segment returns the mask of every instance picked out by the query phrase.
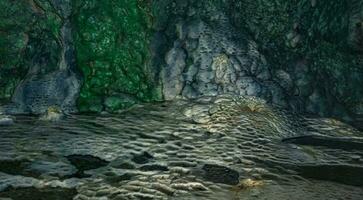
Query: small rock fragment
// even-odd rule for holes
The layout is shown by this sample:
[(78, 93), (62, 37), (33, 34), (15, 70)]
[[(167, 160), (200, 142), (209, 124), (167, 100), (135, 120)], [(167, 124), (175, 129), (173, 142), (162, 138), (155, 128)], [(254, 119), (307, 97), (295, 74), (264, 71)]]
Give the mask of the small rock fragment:
[(205, 179), (212, 182), (226, 184), (231, 185), (235, 185), (239, 183), (239, 173), (236, 171), (227, 167), (223, 166), (216, 165), (212, 164), (205, 164), (202, 169), (203, 169), (205, 173), (204, 176)]
[(175, 193), (175, 189), (172, 188), (166, 185), (158, 183), (155, 183), (151, 186), (155, 189), (170, 196), (171, 196)]
[(171, 184), (171, 187), (175, 189), (181, 190), (192, 191), (203, 191), (208, 190), (203, 184), (196, 182), (191, 182), (189, 183), (177, 183)]
[(14, 124), (14, 121), (11, 117), (7, 116), (1, 116), (0, 114), (0, 126), (10, 126)]
[(238, 189), (242, 190), (252, 188), (259, 187), (264, 185), (264, 182), (259, 180), (245, 179), (243, 180), (241, 180), (239, 184), (237, 186)]
[(132, 161), (138, 164), (145, 164), (149, 162), (149, 160), (154, 158), (151, 154), (147, 152), (143, 152), (143, 153), (138, 155), (134, 155), (134, 158), (133, 156)]

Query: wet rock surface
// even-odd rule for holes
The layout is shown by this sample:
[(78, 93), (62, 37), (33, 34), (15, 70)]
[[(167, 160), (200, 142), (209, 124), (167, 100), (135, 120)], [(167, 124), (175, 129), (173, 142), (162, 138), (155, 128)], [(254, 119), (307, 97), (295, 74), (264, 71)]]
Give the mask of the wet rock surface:
[(70, 156), (66, 156), (67, 160), (78, 169), (77, 173), (75, 175), (76, 177), (80, 177), (80, 178), (84, 177), (88, 177), (88, 175), (84, 174), (85, 171), (98, 168), (107, 166), (109, 163), (109, 162), (94, 156), (90, 155), (68, 155)]
[(133, 156), (132, 161), (138, 164), (144, 164), (150, 162), (148, 161), (154, 157), (147, 152), (143, 152), (142, 154), (136, 155)]
[(359, 186), (363, 186), (363, 181), (362, 177), (363, 171), (363, 167), (358, 165), (354, 166), (355, 165), (306, 165), (304, 166), (299, 166), (297, 171), (298, 171), (301, 176), (308, 178), (316, 178), (314, 179), (333, 181), (349, 185)]
[(20, 160), (1, 160), (0, 169), (1, 167), (0, 171), (8, 174), (17, 175), (22, 175), (29, 176), (29, 174), (25, 173), (25, 167), (29, 162), (30, 161)]
[(0, 126), (9, 126), (14, 124), (14, 121), (11, 117), (7, 116), (2, 116), (0, 113)]
[(302, 145), (317, 146), (323, 146), (334, 149), (341, 149), (350, 150), (354, 149), (359, 150), (363, 150), (363, 140), (360, 138), (351, 138), (337, 137), (333, 137), (314, 135), (306, 135), (304, 136), (303, 136), (288, 138), (281, 140), (284, 142), (298, 144)]
[(209, 164), (205, 164), (202, 169), (205, 173), (204, 178), (205, 176), (205, 179), (216, 183), (220, 183), (232, 185), (237, 185), (239, 182), (239, 173), (236, 171), (231, 169), (224, 166), (215, 165)]
[[(363, 137), (363, 133), (343, 123), (331, 119), (307, 117), (289, 113), (266, 104), (262, 99), (224, 95), (219, 97), (206, 97), (191, 101), (181, 100), (156, 104), (145, 104), (118, 115), (86, 116), (67, 116), (56, 123), (47, 122), (34, 117), (17, 116), (17, 124), (0, 128), (0, 197), (22, 200), (31, 193), (39, 199), (164, 199), (274, 199), (288, 199), (292, 197), (298, 200), (310, 199), (315, 200), (345, 199), (360, 200), (363, 194), (362, 178), (363, 151), (359, 148), (335, 148), (336, 143), (346, 147), (345, 141), (359, 143)], [(302, 143), (284, 141), (288, 138), (297, 138), (311, 135), (319, 139)], [(75, 176), (81, 170), (85, 176)], [(329, 142), (334, 138), (334, 143)]]

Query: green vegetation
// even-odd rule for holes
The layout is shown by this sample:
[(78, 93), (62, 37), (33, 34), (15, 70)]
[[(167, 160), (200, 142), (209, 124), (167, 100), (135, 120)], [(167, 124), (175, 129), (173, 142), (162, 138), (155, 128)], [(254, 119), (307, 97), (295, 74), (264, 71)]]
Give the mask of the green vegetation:
[(147, 1), (139, 0), (126, 0), (120, 1), (114, 0), (106, 1), (84, 0), (76, 0), (74, 3), (75, 42), (77, 51), (77, 59), (78, 65), (85, 78), (78, 103), (81, 112), (99, 112), (105, 109), (109, 111), (114, 111), (128, 107), (138, 101), (150, 101), (160, 99), (159, 94), (148, 72), (147, 66), (149, 59), (149, 43), (151, 31), (151, 25), (150, 6)]
[(11, 0), (2, 0), (0, 3), (0, 85), (0, 100), (4, 101), (8, 101), (16, 87), (25, 76), (30, 66), (38, 66), (40, 75), (53, 70), (59, 61), (60, 45), (58, 39), (62, 21), (52, 5), (46, 0), (20, 0), (15, 2)]

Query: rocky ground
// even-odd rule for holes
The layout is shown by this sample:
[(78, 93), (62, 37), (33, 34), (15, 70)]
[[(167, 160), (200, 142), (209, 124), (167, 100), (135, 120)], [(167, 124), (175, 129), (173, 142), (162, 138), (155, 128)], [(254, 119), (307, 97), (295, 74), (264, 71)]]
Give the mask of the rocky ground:
[(231, 199), (264, 199), (359, 200), (363, 195), (363, 134), (347, 125), (336, 120), (299, 116), (268, 105), (262, 100), (255, 98), (236, 97), (227, 95), (216, 98), (206, 97), (194, 101), (178, 100), (170, 102), (137, 106), (117, 115), (97, 115), (67, 116), (54, 123), (27, 116), (17, 116), (13, 123), (0, 125), (0, 199), (26, 200), (31, 199), (49, 200), (114, 199)]

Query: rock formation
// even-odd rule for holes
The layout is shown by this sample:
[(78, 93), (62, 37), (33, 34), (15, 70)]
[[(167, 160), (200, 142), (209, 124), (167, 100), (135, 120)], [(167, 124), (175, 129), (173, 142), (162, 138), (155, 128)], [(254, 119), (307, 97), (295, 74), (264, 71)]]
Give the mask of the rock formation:
[[(26, 75), (15, 88), (10, 105), (5, 106), (4, 111), (8, 113), (30, 113), (37, 114), (46, 112), (49, 107), (53, 106), (57, 106), (66, 112), (76, 112), (76, 100), (78, 96), (81, 78), (76, 74), (75, 56), (70, 18), (72, 10), (72, 6), (71, 1), (65, 0), (53, 0), (51, 1), (20, 1), (18, 6), (30, 6), (29, 15), (34, 18), (35, 27), (29, 27), (29, 33), (22, 33), (27, 35), (27, 41), (24, 54), (30, 54), (25, 63), (19, 64), (28, 69)], [(14, 21), (19, 13), (14, 13)]]
[(362, 52), (363, 30), (363, 2), (358, 0), (311, 0), (293, 1), (277, 0), (272, 2), (267, 0), (221, 0), (203, 1), (191, 0), (179, 1), (175, 0), (135, 1), (130, 0), (100, 2), (89, 0), (22, 0), (15, 3), (9, 0), (3, 0), (0, 5), (5, 11), (0, 17), (1, 50), (0, 89), (0, 98), (5, 106), (1, 110), (7, 113), (43, 113), (51, 106), (56, 106), (67, 112), (100, 112), (104, 111), (113, 112), (129, 107), (135, 103), (184, 98), (192, 98), (229, 93), (261, 97), (269, 102), (296, 111), (336, 117), (359, 124), (363, 114), (363, 56)]

